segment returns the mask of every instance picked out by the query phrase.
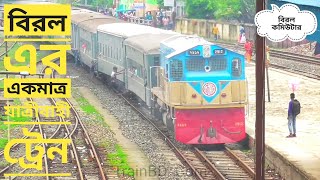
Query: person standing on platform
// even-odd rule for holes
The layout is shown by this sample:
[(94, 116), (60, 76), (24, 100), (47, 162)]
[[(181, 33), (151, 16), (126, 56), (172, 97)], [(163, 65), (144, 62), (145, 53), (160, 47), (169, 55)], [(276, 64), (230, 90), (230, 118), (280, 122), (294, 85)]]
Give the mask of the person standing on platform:
[(212, 30), (212, 32), (214, 36), (214, 40), (217, 40), (218, 38), (219, 30), (217, 26), (215, 25), (217, 24), (215, 24)]
[(248, 39), (247, 43), (246, 41), (244, 47), (246, 52), (245, 55), (245, 56), (247, 63), (251, 63), (251, 61), (253, 50), (253, 45), (250, 39), (249, 41)]
[(243, 26), (241, 24), (240, 29), (240, 33), (238, 42), (240, 43), (241, 39), (243, 34), (245, 34), (245, 30)]
[(320, 43), (318, 42), (316, 42), (314, 54), (316, 58), (320, 58)]
[(173, 11), (171, 15), (172, 25), (172, 30), (176, 29), (175, 28), (176, 20), (176, 12), (174, 8)]
[(288, 138), (292, 137), (296, 137), (296, 115), (297, 115), (294, 111), (294, 104), (295, 94), (293, 93), (290, 94), (290, 99), (291, 99), (289, 103), (288, 114), (288, 126), (289, 132), (290, 134), (286, 137)]

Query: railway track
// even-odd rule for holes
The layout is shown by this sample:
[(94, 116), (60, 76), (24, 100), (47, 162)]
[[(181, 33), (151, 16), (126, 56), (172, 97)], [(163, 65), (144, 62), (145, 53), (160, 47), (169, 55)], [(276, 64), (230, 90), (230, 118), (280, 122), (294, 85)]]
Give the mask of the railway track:
[[(274, 58), (277, 58), (286, 60), (291, 61), (297, 63), (302, 63), (310, 65), (320, 66), (320, 59), (310, 56), (302, 55), (294, 53), (277, 50), (272, 49), (270, 52), (270, 56)], [(303, 71), (299, 69), (295, 68), (291, 68), (287, 66), (274, 63), (271, 62), (271, 67), (274, 68), (284, 70), (290, 72), (295, 73), (311, 78), (315, 79), (320, 80), (320, 75), (309, 72)], [(239, 51), (245, 51), (243, 46), (233, 43), (224, 43), (218, 42), (220, 43), (214, 43), (221, 46), (227, 48)], [(255, 61), (255, 58), (253, 58), (253, 61)]]
[[(171, 140), (170, 134), (166, 133), (166, 130), (164, 130), (146, 114), (146, 110), (135, 104), (134, 100), (130, 99), (126, 94), (120, 94), (119, 91), (116, 91), (126, 102), (128, 104), (155, 128), (162, 137), (162, 138), (169, 146), (176, 155), (185, 166), (189, 169), (188, 173), (191, 177), (191, 175), (200, 180), (211, 180), (218, 179), (216, 180), (237, 179), (244, 179), (242, 180), (254, 179), (255, 175), (254, 170), (254, 162), (248, 158), (239, 150), (232, 150), (225, 146), (222, 151), (203, 151), (193, 146), (187, 149), (178, 148)], [(272, 174), (266, 173), (265, 179), (274, 179)]]
[[(2, 42), (0, 45), (0, 58), (2, 58), (6, 53), (6, 42)], [(8, 41), (7, 44), (7, 50), (8, 52), (14, 47), (17, 42)]]
[[(65, 172), (66, 170), (70, 171), (68, 173), (72, 172), (72, 178), (81, 179), (81, 180), (90, 179), (97, 179), (106, 180), (107, 177), (104, 172), (100, 158), (92, 141), (84, 125), (80, 120), (80, 116), (75, 109), (71, 103), (68, 99), (62, 98), (61, 100), (67, 103), (70, 107), (71, 116), (68, 119), (59, 117), (59, 122), (72, 122), (71, 125), (72, 126), (64, 124), (65, 125), (58, 124), (56, 128), (52, 128), (52, 125), (49, 125), (46, 129), (46, 133), (40, 124), (35, 125), (30, 128), (28, 132), (35, 132), (39, 131), (42, 137), (50, 139), (56, 138), (71, 139), (71, 143), (68, 154), (69, 160), (67, 164), (61, 164), (61, 160), (57, 156), (52, 160), (48, 159), (46, 153), (43, 157), (44, 163), (44, 173), (48, 174), (53, 173), (60, 173), (61, 171)], [(32, 169), (24, 169), (17, 166), (17, 163), (11, 164), (0, 170), (0, 177), (4, 175), (8, 171), (17, 173), (21, 174), (27, 171), (29, 173), (39, 173)], [(21, 152), (24, 152), (24, 148), (17, 144), (11, 149), (17, 152), (16, 156), (21, 157)], [(50, 104), (53, 105), (57, 105), (57, 100), (53, 98), (49, 98)], [(49, 148), (49, 144), (41, 144), (45, 150)], [(36, 117), (36, 122), (40, 122), (43, 118)], [(47, 180), (52, 178), (48, 176), (45, 176)], [(11, 177), (11, 179), (17, 179), (20, 177)], [(45, 69), (44, 67), (41, 73), (44, 73)], [(37, 152), (33, 148), (32, 153)], [(49, 119), (50, 122), (54, 121), (53, 119)], [(51, 136), (47, 136), (46, 134), (52, 134)], [(58, 147), (62, 145), (60, 144), (54, 147)], [(3, 156), (3, 152), (1, 152), (0, 156)], [(51, 132), (47, 131), (51, 128)], [(24, 137), (22, 138), (26, 139), (29, 137)], [(53, 78), (54, 74), (50, 77)], [(33, 101), (31, 98), (29, 101)], [(53, 133), (52, 130), (56, 130)]]

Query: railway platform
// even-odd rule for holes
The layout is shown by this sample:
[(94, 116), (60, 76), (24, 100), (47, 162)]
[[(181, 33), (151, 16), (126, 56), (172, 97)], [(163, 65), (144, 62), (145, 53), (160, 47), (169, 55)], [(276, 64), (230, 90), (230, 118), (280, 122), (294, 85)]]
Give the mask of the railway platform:
[[(280, 70), (271, 68), (269, 68), (269, 77), (271, 102), (268, 102), (267, 90), (265, 93), (266, 97), (265, 139), (266, 147), (266, 163), (272, 167), (276, 167), (276, 169), (286, 180), (290, 179), (294, 180), (307, 179), (320, 179), (320, 143), (319, 139), (320, 135), (320, 112), (319, 114), (320, 104), (319, 102), (320, 98), (320, 81)], [(249, 85), (249, 116), (247, 117), (246, 124), (247, 131), (254, 149), (255, 125), (256, 116), (255, 115), (256, 92), (255, 81), (255, 67), (252, 63), (246, 66), (246, 73)], [(297, 117), (296, 123), (297, 133), (297, 137), (289, 138), (285, 138), (289, 134), (287, 117), (288, 105), (292, 91), (292, 90), (289, 86), (291, 80), (299, 81), (298, 90), (295, 91), (296, 99), (300, 100), (301, 108), (301, 112)]]

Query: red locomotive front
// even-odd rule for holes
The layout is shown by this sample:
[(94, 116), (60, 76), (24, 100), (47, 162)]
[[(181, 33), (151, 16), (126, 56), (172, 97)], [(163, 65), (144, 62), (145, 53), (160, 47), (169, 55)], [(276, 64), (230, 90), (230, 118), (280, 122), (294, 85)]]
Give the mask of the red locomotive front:
[(245, 115), (244, 108), (217, 108), (215, 109), (211, 108), (209, 109), (176, 109), (175, 114), (175, 132), (176, 140), (182, 143), (187, 144), (213, 144), (234, 143), (238, 142), (244, 139), (246, 135), (245, 128)]

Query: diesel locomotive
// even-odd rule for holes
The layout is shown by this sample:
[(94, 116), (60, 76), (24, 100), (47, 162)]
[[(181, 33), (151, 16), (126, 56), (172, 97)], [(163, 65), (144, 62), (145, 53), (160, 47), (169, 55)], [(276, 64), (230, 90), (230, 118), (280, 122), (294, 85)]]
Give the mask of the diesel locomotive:
[(87, 66), (98, 76), (103, 75), (110, 76), (114, 67), (125, 72), (117, 76), (118, 85), (132, 92), (144, 102), (151, 110), (154, 115), (160, 117), (165, 125), (174, 132), (176, 140), (185, 144), (218, 144), (239, 142), (245, 138), (245, 125), (246, 107), (248, 103), (247, 94), (247, 84), (245, 74), (245, 63), (243, 55), (221, 47), (196, 36), (183, 35), (175, 32), (126, 22), (88, 10), (78, 9), (72, 9), (72, 53), (74, 57)]

